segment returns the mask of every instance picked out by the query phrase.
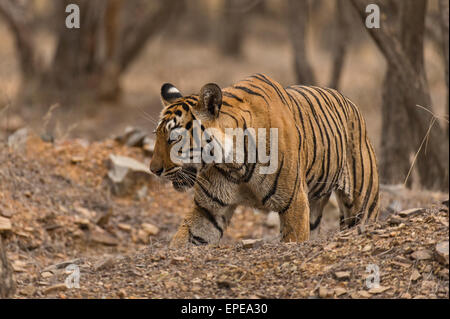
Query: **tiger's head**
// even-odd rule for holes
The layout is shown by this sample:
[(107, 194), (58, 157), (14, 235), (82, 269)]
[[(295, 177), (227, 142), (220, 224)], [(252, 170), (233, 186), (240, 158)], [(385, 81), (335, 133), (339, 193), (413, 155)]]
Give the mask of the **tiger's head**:
[[(202, 152), (204, 141), (201, 139), (199, 144), (196, 144), (193, 140), (194, 136), (193, 132), (197, 123), (201, 123), (201, 132), (203, 133), (207, 127), (214, 127), (222, 104), (222, 92), (219, 86), (213, 83), (207, 84), (203, 86), (199, 94), (195, 94), (187, 96), (183, 96), (177, 88), (168, 82), (161, 86), (161, 99), (163, 107), (156, 130), (156, 141), (154, 151), (150, 165), (150, 171), (156, 175), (170, 180), (177, 191), (185, 191), (194, 186), (197, 178), (197, 174), (206, 166), (203, 160), (196, 162), (192, 160), (193, 152)], [(188, 153), (185, 153), (186, 149), (180, 150), (179, 147), (181, 142), (189, 142)], [(189, 154), (191, 161), (184, 161), (180, 159)], [(201, 145), (197, 150), (192, 145), (194, 145)], [(188, 136), (182, 136), (181, 131)]]

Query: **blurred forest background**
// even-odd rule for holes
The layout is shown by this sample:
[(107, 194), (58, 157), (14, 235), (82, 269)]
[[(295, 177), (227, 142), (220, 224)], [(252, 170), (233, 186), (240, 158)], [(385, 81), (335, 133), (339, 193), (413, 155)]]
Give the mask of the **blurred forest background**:
[[(408, 176), (407, 185), (448, 191), (448, 60), (449, 0), (309, 0), (94, 0), (0, 0), (0, 138), (5, 141), (7, 136), (25, 124), (47, 140), (77, 137), (96, 140), (120, 134), (126, 126), (138, 126), (150, 132), (160, 111), (159, 92), (162, 82), (172, 82), (185, 94), (197, 92), (204, 83), (213, 82), (225, 87), (253, 73), (265, 73), (285, 86), (296, 84), (320, 85), (339, 89), (360, 107), (367, 122), (370, 137), (375, 146), (383, 184), (403, 184)], [(366, 29), (364, 22), (368, 14), (364, 11), (369, 3), (377, 3), (381, 9), (381, 29)], [(67, 29), (65, 7), (71, 3), (79, 4), (81, 14), (81, 29)]]

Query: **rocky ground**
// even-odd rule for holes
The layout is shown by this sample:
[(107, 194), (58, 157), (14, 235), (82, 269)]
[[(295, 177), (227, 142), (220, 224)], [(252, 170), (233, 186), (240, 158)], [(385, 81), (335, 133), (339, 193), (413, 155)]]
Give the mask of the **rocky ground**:
[[(246, 208), (239, 208), (219, 247), (196, 247), (170, 251), (166, 246), (183, 216), (190, 209), (192, 193), (176, 193), (170, 185), (159, 182), (145, 173), (151, 153), (150, 142), (137, 132), (130, 131), (120, 139), (90, 143), (83, 140), (66, 140), (47, 142), (31, 134), (18, 135), (9, 144), (0, 142), (0, 229), (14, 272), (17, 287), (15, 298), (449, 298), (449, 274), (448, 255), (449, 223), (448, 207), (441, 202), (448, 199), (448, 194), (412, 191), (399, 187), (384, 187), (382, 193), (382, 212), (379, 223), (362, 228), (355, 228), (332, 233), (326, 237), (303, 243), (282, 244), (277, 240), (278, 224), (273, 218)], [(74, 274), (79, 269), (79, 288), (67, 288), (65, 281)], [(373, 283), (378, 275), (379, 285)]]

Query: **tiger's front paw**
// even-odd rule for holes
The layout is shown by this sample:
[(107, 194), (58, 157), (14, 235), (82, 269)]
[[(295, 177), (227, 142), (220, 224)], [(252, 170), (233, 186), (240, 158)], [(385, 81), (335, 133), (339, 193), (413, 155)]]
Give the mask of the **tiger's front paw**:
[(188, 227), (182, 225), (178, 230), (172, 239), (169, 245), (169, 248), (180, 248), (188, 246), (190, 237)]

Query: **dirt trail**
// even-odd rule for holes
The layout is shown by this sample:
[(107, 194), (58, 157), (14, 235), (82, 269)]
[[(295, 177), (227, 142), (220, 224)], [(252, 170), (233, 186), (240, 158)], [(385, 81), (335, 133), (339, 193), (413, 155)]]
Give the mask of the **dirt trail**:
[[(66, 140), (51, 144), (32, 136), (20, 150), (13, 150), (0, 143), (0, 217), (11, 222), (11, 229), (2, 231), (17, 283), (17, 298), (228, 298), (449, 298), (448, 249), (446, 262), (436, 250), (436, 245), (449, 239), (448, 208), (441, 203), (449, 194), (390, 189), (382, 193), (382, 216), (379, 224), (360, 229), (356, 228), (333, 234), (328, 238), (297, 244), (280, 244), (277, 239), (278, 229), (266, 226), (266, 216), (240, 207), (219, 247), (196, 247), (178, 250), (168, 250), (167, 245), (182, 217), (191, 207), (191, 193), (182, 194), (174, 191), (171, 186), (150, 178), (125, 197), (112, 196), (106, 177), (108, 170), (108, 159), (111, 154), (128, 156), (147, 164), (149, 160), (139, 148), (125, 147), (111, 140), (91, 143), (81, 140)], [(67, 289), (64, 283), (70, 273), (65, 270), (69, 264), (76, 264), (80, 271), (80, 288)], [(379, 269), (380, 287), (369, 289), (366, 284), (367, 266)], [(393, 203), (404, 209), (416, 207), (426, 208), (399, 215), (386, 208)], [(247, 238), (264, 238), (252, 247), (244, 247), (241, 240)]]

